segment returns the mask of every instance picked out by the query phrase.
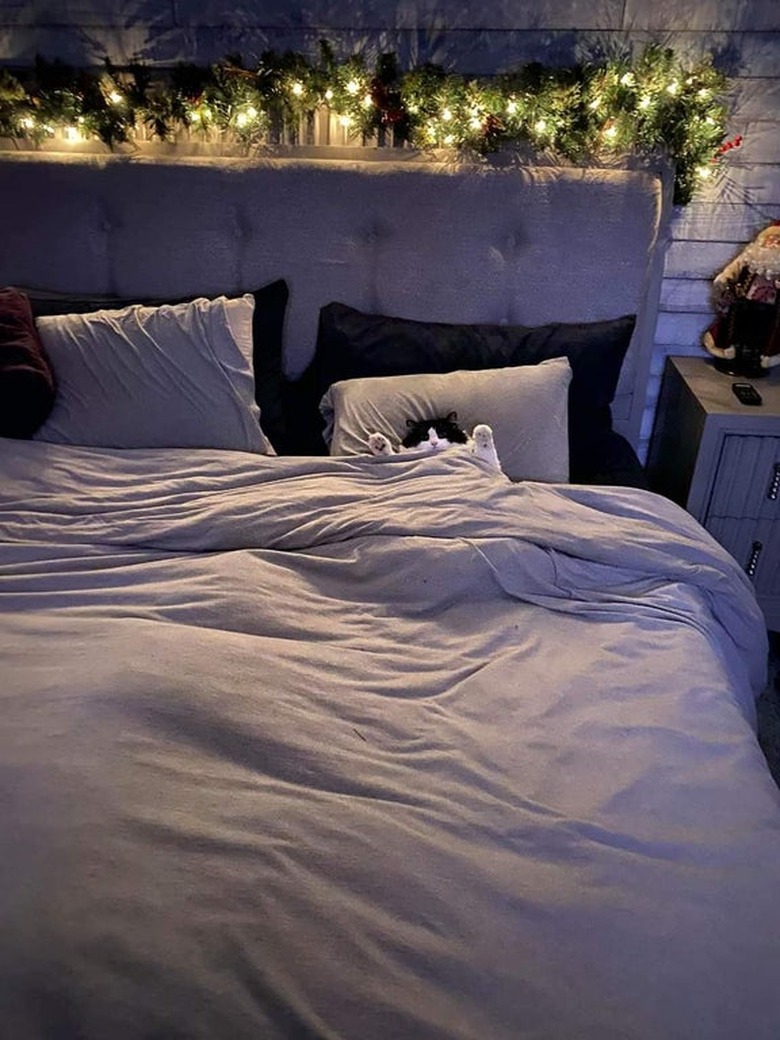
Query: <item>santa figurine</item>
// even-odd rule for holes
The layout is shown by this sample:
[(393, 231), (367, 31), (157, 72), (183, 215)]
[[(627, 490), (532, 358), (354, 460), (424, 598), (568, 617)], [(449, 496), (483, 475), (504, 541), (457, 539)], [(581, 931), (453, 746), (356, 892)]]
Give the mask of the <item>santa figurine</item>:
[(703, 335), (703, 345), (715, 360), (715, 367), (727, 373), (755, 377), (767, 374), (768, 369), (780, 363), (780, 221), (775, 221), (761, 231), (751, 243), (714, 278), (711, 298), (717, 315)]

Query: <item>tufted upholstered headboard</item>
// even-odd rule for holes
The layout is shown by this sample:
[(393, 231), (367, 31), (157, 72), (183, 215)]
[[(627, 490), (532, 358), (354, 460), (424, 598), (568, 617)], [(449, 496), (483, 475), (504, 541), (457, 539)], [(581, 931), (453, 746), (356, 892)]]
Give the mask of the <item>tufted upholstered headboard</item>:
[(523, 324), (604, 319), (637, 312), (638, 320), (614, 405), (615, 428), (637, 446), (644, 404), (660, 285), (667, 207), (663, 180), (648, 172), (540, 167), (496, 167), (404, 160), (180, 158), (173, 161), (147, 158), (6, 154), (0, 156), (0, 283), (74, 293), (158, 296), (250, 290), (283, 276), (291, 287), (284, 363), (289, 375), (299, 374), (313, 352), (319, 307), (333, 299), (366, 310), (421, 320)]

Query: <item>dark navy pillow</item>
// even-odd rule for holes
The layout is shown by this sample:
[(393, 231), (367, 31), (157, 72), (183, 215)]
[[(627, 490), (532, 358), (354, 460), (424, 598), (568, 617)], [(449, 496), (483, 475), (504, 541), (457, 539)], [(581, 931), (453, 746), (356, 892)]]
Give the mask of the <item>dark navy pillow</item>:
[(534, 364), (556, 357), (567, 356), (573, 372), (569, 396), (569, 432), (572, 481), (579, 482), (590, 465), (593, 446), (612, 428), (611, 405), (635, 323), (635, 315), (584, 323), (553, 323), (536, 327), (477, 324), (429, 323), (363, 312), (335, 301), (321, 308), (315, 358), (307, 378), (316, 384), (317, 393), (324, 393), (328, 386), (340, 380), (370, 376), (434, 373)]

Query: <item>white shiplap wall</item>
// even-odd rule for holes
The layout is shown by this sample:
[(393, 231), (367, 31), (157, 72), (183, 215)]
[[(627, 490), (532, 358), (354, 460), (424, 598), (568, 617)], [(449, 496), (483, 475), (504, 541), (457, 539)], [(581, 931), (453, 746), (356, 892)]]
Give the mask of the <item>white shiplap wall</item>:
[(266, 49), (303, 51), (314, 56), (319, 39), (327, 38), (341, 57), (362, 49), (370, 57), (383, 50), (396, 51), (403, 66), (433, 60), (468, 74), (495, 73), (535, 59), (550, 64), (564, 64), (628, 45), (638, 48), (651, 41), (666, 43), (692, 58), (714, 52), (717, 65), (730, 76), (733, 87), (733, 116), (728, 133), (743, 135), (743, 146), (732, 154), (725, 173), (689, 206), (674, 213), (643, 435), (648, 438), (664, 357), (669, 353), (700, 353), (700, 337), (709, 320), (709, 280), (762, 227), (780, 216), (780, 0), (513, 0), (307, 0), (306, 4), (277, 0), (0, 0), (0, 63), (12, 67), (29, 65), (38, 54), (77, 65), (99, 65), (106, 56), (119, 65), (139, 59), (151, 64), (169, 65), (178, 61), (211, 62), (239, 52), (249, 64)]

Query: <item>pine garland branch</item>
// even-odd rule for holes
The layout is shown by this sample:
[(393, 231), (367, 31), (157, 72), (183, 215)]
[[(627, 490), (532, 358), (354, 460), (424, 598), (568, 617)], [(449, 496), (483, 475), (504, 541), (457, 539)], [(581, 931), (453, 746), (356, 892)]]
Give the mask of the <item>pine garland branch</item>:
[(380, 54), (373, 69), (358, 55), (338, 62), (329, 43), (322, 41), (317, 62), (296, 53), (265, 52), (255, 68), (246, 68), (238, 55), (209, 67), (181, 63), (162, 76), (137, 63), (121, 70), (107, 62), (101, 72), (72, 69), (60, 62), (37, 61), (30, 74), (20, 79), (0, 69), (0, 136), (37, 145), (58, 131), (68, 139), (96, 138), (109, 148), (138, 138), (139, 128), (164, 141), (183, 131), (206, 135), (214, 132), (249, 147), (261, 145), (276, 128), (308, 118), (324, 104), (337, 118), (345, 133), (363, 139), (390, 131), (395, 143), (407, 143), (419, 149), (446, 148), (483, 155), (501, 148), (524, 147), (579, 164), (630, 155), (670, 160), (675, 170), (675, 202), (685, 205), (741, 138), (726, 141), (728, 83), (709, 58), (687, 65), (669, 48), (650, 46), (635, 58), (627, 55), (568, 68), (551, 68), (535, 62), (496, 77), (467, 78), (430, 63), (402, 72), (393, 53)]

